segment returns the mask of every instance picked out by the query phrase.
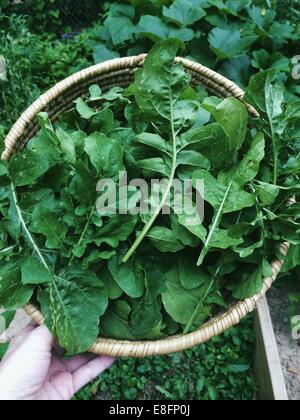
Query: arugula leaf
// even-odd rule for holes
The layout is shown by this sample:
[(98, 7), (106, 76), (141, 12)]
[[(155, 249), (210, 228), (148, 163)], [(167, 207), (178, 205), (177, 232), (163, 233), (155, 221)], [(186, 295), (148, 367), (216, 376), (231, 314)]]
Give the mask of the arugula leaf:
[(42, 234), (46, 239), (46, 246), (50, 249), (60, 249), (64, 250), (64, 240), (68, 229), (66, 225), (62, 223), (57, 213), (47, 208), (43, 207), (37, 207), (34, 211), (32, 215), (32, 231), (35, 233)]
[(97, 174), (103, 177), (113, 177), (118, 176), (120, 171), (124, 170), (123, 161), (123, 151), (119, 144), (115, 140), (111, 139), (100, 133), (94, 133), (85, 139), (85, 151), (88, 155), (91, 161), (97, 172)]
[(46, 314), (46, 323), (53, 332), (58, 338), (61, 345), (67, 350), (70, 355), (78, 353), (86, 352), (92, 344), (98, 334), (98, 330), (99, 319), (104, 313), (108, 304), (108, 297), (103, 284), (94, 273), (70, 267), (70, 268), (62, 272), (55, 276), (48, 289), (39, 293), (38, 298), (41, 304), (43, 312)]
[(142, 112), (152, 119), (160, 119), (169, 125), (171, 133), (170, 141), (172, 145), (172, 167), (167, 186), (162, 199), (150, 220), (145, 226), (142, 232), (137, 238), (135, 242), (123, 259), (123, 263), (127, 261), (140, 245), (159, 215), (171, 190), (177, 167), (177, 137), (174, 118), (174, 106), (179, 100), (181, 95), (189, 80), (185, 73), (182, 63), (174, 63), (176, 55), (181, 43), (172, 39), (163, 43), (158, 43), (147, 57), (143, 70), (137, 73), (135, 84), (135, 98)]
[(114, 279), (122, 290), (129, 296), (133, 298), (137, 298), (141, 297), (144, 291), (144, 279), (143, 274), (140, 263), (132, 259), (125, 264), (121, 262), (120, 256), (115, 256), (109, 261), (108, 266), (110, 272)]
[(11, 178), (16, 186), (25, 186), (31, 184), (47, 172), (49, 166), (47, 158), (43, 155), (38, 154), (30, 150), (26, 150), (22, 154), (18, 154), (13, 157), (9, 162), (8, 166)]
[(213, 114), (218, 124), (222, 126), (229, 138), (230, 143), (229, 145), (231, 153), (235, 156), (242, 146), (245, 140), (248, 121), (248, 113), (246, 108), (244, 104), (243, 104), (235, 98), (231, 97), (226, 99), (218, 106)]
[(158, 302), (158, 297), (164, 289), (164, 279), (162, 276), (162, 268), (160, 263), (155, 263), (149, 259), (145, 259), (143, 262), (143, 266), (145, 286), (145, 293), (140, 301), (133, 305), (133, 307), (130, 319), (129, 328), (130, 332), (136, 337), (144, 337), (151, 333), (151, 332), (156, 326), (161, 324), (162, 320), (162, 316), (160, 310), (160, 306)]
[(261, 162), (265, 156), (265, 139), (263, 133), (258, 133), (255, 137), (251, 142), (250, 147), (248, 151), (244, 156), (240, 163), (234, 166), (228, 171), (224, 171), (219, 174), (218, 180), (225, 184), (225, 185), (232, 180), (241, 187), (255, 178), (259, 171)]
[(248, 275), (247, 274), (243, 275), (243, 279), (241, 283), (237, 286), (235, 288), (233, 292), (233, 296), (237, 299), (244, 299), (249, 298), (255, 295), (260, 292), (263, 286), (263, 282), (264, 278), (272, 276), (272, 270), (270, 264), (264, 259), (257, 268), (252, 274)]
[(219, 124), (214, 123), (207, 126), (199, 127), (193, 127), (188, 131), (182, 135), (182, 148), (191, 149), (203, 154), (210, 162), (212, 170), (217, 171), (226, 167), (235, 160), (231, 152), (231, 147), (230, 145), (231, 141), (223, 129)]
[(272, 70), (261, 72), (254, 76), (250, 79), (249, 86), (246, 92), (245, 100), (255, 106), (260, 111), (261, 111), (266, 121), (267, 127), (271, 137), (273, 152), (273, 182), (276, 186), (278, 177), (279, 167), (278, 131), (277, 118), (283, 114), (282, 107), (284, 98), (282, 85), (272, 85), (276, 75), (276, 71)]
[(22, 277), (22, 285), (35, 285), (46, 284), (52, 281), (52, 276), (51, 274), (40, 261), (33, 257), (26, 257), (22, 263), (21, 269)]
[(157, 226), (152, 228), (147, 235), (154, 247), (160, 251), (166, 253), (171, 252), (175, 253), (183, 249), (184, 249), (185, 245), (181, 241), (175, 232), (170, 229), (163, 227)]
[(209, 305), (205, 305), (204, 298), (207, 290), (207, 286), (195, 288), (190, 290), (185, 289), (181, 284), (177, 267), (176, 267), (166, 274), (166, 291), (162, 293), (162, 299), (166, 312), (177, 322), (186, 325), (190, 320), (200, 301), (202, 304), (198, 309), (194, 322), (197, 325), (201, 324), (210, 314), (211, 306)]
[(16, 266), (12, 268), (6, 267), (0, 269), (0, 303), (1, 307), (5, 307), (9, 311), (13, 311), (18, 309), (22, 307), (28, 303), (31, 298), (33, 294), (33, 288), (26, 285), (22, 285), (21, 276), (21, 272), (20, 268)]
[(8, 329), (12, 323), (15, 318), (16, 312), (15, 310), (11, 311), (6, 311), (1, 313), (0, 316), (5, 322), (5, 328)]
[(74, 165), (76, 162), (76, 156), (75, 145), (72, 137), (66, 132), (62, 129), (58, 128), (56, 132), (56, 133), (61, 145), (61, 149), (66, 162)]
[(0, 187), (5, 187), (9, 185), (10, 185), (11, 181), (7, 166), (7, 165), (4, 161), (0, 161)]

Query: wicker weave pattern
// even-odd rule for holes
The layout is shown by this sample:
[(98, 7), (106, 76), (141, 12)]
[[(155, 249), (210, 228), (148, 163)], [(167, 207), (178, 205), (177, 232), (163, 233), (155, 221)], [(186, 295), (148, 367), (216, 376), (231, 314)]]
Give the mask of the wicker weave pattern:
[[(106, 90), (113, 86), (128, 86), (133, 79), (135, 71), (144, 63), (145, 55), (112, 60), (83, 70), (62, 81), (40, 97), (25, 111), (14, 125), (5, 140), (6, 148), (2, 156), (6, 161), (15, 153), (21, 150), (32, 137), (40, 130), (36, 120), (36, 115), (40, 112), (48, 112), (52, 121), (56, 120), (59, 114), (71, 108), (75, 99), (84, 94), (88, 93), (89, 86), (94, 83), (98, 83), (102, 89)], [(265, 279), (262, 291), (258, 294), (234, 305), (226, 312), (211, 320), (195, 332), (185, 335), (174, 336), (155, 341), (139, 341), (135, 342), (98, 338), (90, 349), (92, 353), (105, 355), (143, 358), (141, 357), (167, 354), (183, 350), (205, 342), (222, 333), (229, 328), (239, 323), (241, 319), (254, 310), (258, 301), (263, 297), (272, 285), (281, 269), (290, 246), (290, 243), (283, 243), (280, 248), (279, 259), (272, 262), (273, 276)], [(208, 68), (189, 60), (177, 58), (184, 63), (186, 69), (192, 73), (192, 84), (203, 84), (211, 93), (221, 97), (233, 96), (243, 102), (244, 92), (234, 83)], [(30, 304), (25, 307), (26, 312), (31, 316), (34, 321), (40, 324), (44, 321), (43, 315), (35, 305)], [(254, 117), (260, 116), (252, 106), (246, 104), (250, 115)]]

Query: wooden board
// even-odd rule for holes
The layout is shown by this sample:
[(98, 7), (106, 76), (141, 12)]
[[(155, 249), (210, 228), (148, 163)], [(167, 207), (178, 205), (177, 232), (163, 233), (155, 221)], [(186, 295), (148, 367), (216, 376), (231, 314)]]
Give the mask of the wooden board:
[(263, 298), (259, 304), (256, 312), (255, 319), (256, 343), (255, 366), (255, 374), (258, 385), (258, 391), (257, 395), (259, 400), (271, 400), (288, 401), (288, 395), (285, 383), (279, 354), (267, 299)]

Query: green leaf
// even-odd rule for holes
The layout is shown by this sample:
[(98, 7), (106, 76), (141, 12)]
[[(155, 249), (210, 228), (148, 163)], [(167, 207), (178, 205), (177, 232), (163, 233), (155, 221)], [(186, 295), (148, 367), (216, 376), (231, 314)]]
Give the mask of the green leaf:
[(97, 111), (96, 111), (87, 105), (87, 103), (81, 98), (79, 98), (75, 101), (76, 105), (76, 109), (80, 116), (85, 119), (90, 120), (95, 114), (96, 116)]
[(109, 270), (112, 275), (114, 279), (122, 290), (129, 296), (133, 298), (139, 298), (143, 295), (144, 291), (144, 279), (140, 264), (133, 259), (126, 263), (122, 263), (119, 256), (115, 256), (110, 260), (108, 264)]
[(259, 171), (261, 163), (265, 156), (265, 139), (263, 133), (258, 133), (252, 141), (251, 141), (249, 150), (244, 156), (240, 163), (229, 169), (231, 170), (220, 173), (218, 179), (224, 184), (228, 184), (232, 179), (238, 185), (242, 187), (246, 184), (254, 179), (257, 175)]
[(247, 11), (248, 11), (249, 16), (256, 25), (260, 28), (264, 30), (268, 30), (270, 25), (274, 20), (276, 15), (276, 11), (269, 9), (263, 9), (260, 7), (252, 6), (251, 8), (249, 7)]
[(120, 145), (115, 141), (111, 139), (100, 133), (94, 133), (85, 139), (85, 144), (85, 148), (84, 148), (97, 172), (97, 174), (103, 177), (113, 177), (118, 176), (120, 171), (124, 170), (123, 159), (123, 151)]
[(156, 134), (148, 133), (143, 133), (141, 134), (140, 134), (135, 137), (135, 141), (139, 143), (150, 147), (156, 150), (163, 152), (167, 152), (167, 142), (160, 136)]
[(110, 50), (106, 45), (102, 44), (98, 45), (96, 45), (94, 49), (93, 54), (94, 63), (97, 64), (120, 57), (120, 54), (116, 51)]
[(145, 292), (141, 300), (135, 304), (133, 306), (129, 327), (130, 332), (136, 337), (146, 337), (156, 326), (160, 326), (162, 320), (162, 316), (160, 310), (160, 305), (158, 302), (158, 297), (164, 288), (164, 279), (162, 275), (162, 268), (159, 263), (157, 264), (149, 258), (144, 260)]
[[(194, 225), (192, 228), (195, 227), (195, 231), (191, 232), (186, 225), (188, 223), (184, 223), (186, 222), (185, 217), (189, 217), (187, 216), (175, 214), (171, 216), (171, 224), (172, 230), (177, 236), (180, 240), (185, 246), (193, 247), (197, 247), (199, 244), (199, 236), (196, 234), (200, 224), (202, 227), (201, 222), (199, 224), (199, 220), (197, 217), (196, 223), (193, 219)], [(205, 237), (205, 232), (203, 236)]]
[(48, 159), (44, 156), (36, 153), (30, 150), (26, 149), (21, 153), (15, 155), (9, 162), (9, 171), (15, 186), (24, 186), (33, 184), (37, 180), (46, 173), (49, 168)]
[(145, 159), (137, 161), (138, 166), (143, 172), (146, 177), (155, 174), (159, 174), (169, 178), (170, 174), (170, 170), (168, 166), (166, 164), (164, 159), (157, 157), (159, 158), (155, 158)]
[(228, 136), (230, 141), (229, 145), (230, 151), (234, 157), (240, 149), (244, 143), (246, 135), (248, 120), (248, 113), (245, 105), (235, 98), (231, 97), (226, 99), (218, 106), (213, 114), (217, 122), (221, 125)]
[(4, 161), (0, 161), (0, 187), (4, 187), (10, 185), (11, 181), (7, 165)]
[(157, 227), (152, 228), (147, 235), (154, 247), (160, 251), (166, 253), (170, 252), (175, 253), (185, 248), (185, 246), (177, 236), (175, 232), (167, 228), (159, 226), (155, 226)]
[(186, 214), (182, 214), (178, 215), (178, 221), (180, 225), (181, 225), (191, 233), (197, 238), (198, 238), (204, 243), (207, 233), (207, 229), (203, 226), (203, 222), (197, 212), (191, 212), (193, 213)]
[(201, 168), (209, 170), (210, 168), (210, 163), (208, 159), (200, 153), (192, 150), (184, 150), (180, 152), (179, 151), (177, 161), (178, 165), (188, 166)]
[(131, 19), (125, 16), (117, 17), (111, 17), (109, 16), (106, 20), (104, 24), (108, 29), (110, 33), (111, 38), (114, 45), (117, 46), (133, 39), (136, 29), (135, 25), (132, 23)]
[[(166, 275), (166, 291), (162, 293), (162, 299), (164, 307), (168, 314), (178, 323), (186, 325), (190, 320), (193, 315), (195, 310), (201, 301), (203, 301), (206, 293), (207, 287), (200, 287), (190, 290), (186, 289), (181, 285), (178, 270), (176, 267)], [(195, 318), (194, 323), (197, 326), (203, 323), (210, 313), (210, 307), (203, 304), (199, 310)]]
[(108, 304), (108, 297), (102, 283), (94, 273), (73, 268), (70, 268), (57, 275), (46, 291), (40, 292), (38, 298), (41, 304), (43, 313), (46, 314), (46, 322), (53, 332), (58, 338), (60, 345), (67, 350), (69, 355), (86, 352), (97, 337), (99, 330), (98, 326), (100, 318), (104, 313)]
[(11, 269), (3, 267), (5, 268), (0, 269), (0, 306), (5, 308), (9, 311), (13, 311), (18, 309), (26, 305), (30, 300), (32, 296), (33, 292), (33, 288), (29, 286), (22, 285), (21, 276), (21, 272), (20, 268), (11, 267)]
[(14, 311), (7, 311), (0, 313), (0, 319), (4, 320), (5, 324), (5, 329), (8, 329), (13, 321), (15, 317), (16, 313), (16, 310), (12, 310)]
[(246, 53), (251, 45), (257, 40), (257, 36), (253, 35), (246, 36), (242, 37), (240, 31), (230, 30), (224, 30), (219, 28), (215, 28), (210, 32), (209, 37), (209, 42), (213, 51), (219, 59), (225, 59), (240, 56)]
[(153, 215), (123, 259), (125, 263), (138, 248), (152, 227), (164, 206), (171, 190), (176, 173), (177, 163), (177, 140), (175, 122), (174, 108), (180, 99), (182, 94), (188, 85), (190, 79), (185, 72), (182, 63), (175, 63), (175, 59), (178, 49), (182, 46), (181, 42), (174, 40), (170, 40), (156, 44), (147, 57), (142, 71), (137, 72), (134, 87), (136, 101), (141, 111), (156, 124), (160, 120), (163, 124), (168, 126), (171, 134), (170, 138), (172, 162), (170, 175), (168, 177), (168, 184), (165, 189), (163, 196), (153, 213)]
[(198, 170), (193, 173), (194, 186), (197, 180), (203, 179), (205, 187), (205, 201), (209, 202), (214, 208), (214, 216), (203, 248), (198, 261), (198, 265), (202, 264), (205, 257), (211, 248), (217, 248), (226, 249), (244, 242), (242, 239), (232, 238), (229, 235), (228, 231), (219, 228), (222, 216), (222, 215), (243, 209), (247, 207), (252, 207), (255, 203), (255, 196), (252, 195), (243, 191), (233, 191), (233, 181), (231, 180), (228, 186), (221, 185), (207, 171)]
[(100, 132), (106, 135), (110, 134), (113, 130), (114, 126), (114, 116), (113, 112), (109, 109), (104, 109), (104, 110), (96, 114), (92, 119), (90, 124), (90, 128), (91, 132)]
[(0, 343), (0, 362), (3, 359), (9, 347), (9, 343)]
[(175, 64), (174, 61), (178, 50), (184, 46), (181, 42), (174, 40), (169, 40), (155, 45), (145, 62), (143, 70), (137, 73), (135, 84), (135, 99), (142, 112), (151, 118), (161, 118), (166, 122), (170, 123), (174, 117), (172, 107), (180, 98), (181, 94), (188, 83), (189, 79), (185, 73), (182, 63)]
[(206, 285), (208, 286), (211, 281), (211, 277), (203, 269), (196, 266), (193, 260), (184, 255), (184, 258), (179, 258), (179, 272), (180, 282), (182, 286), (186, 289), (194, 289), (200, 286)]
[(286, 273), (294, 269), (299, 266), (300, 266), (300, 245), (293, 245), (295, 246), (291, 246), (291, 247), (286, 258), (285, 259), (284, 265), (281, 272)]
[(137, 216), (125, 215), (121, 216), (119, 215), (115, 215), (110, 217), (108, 221), (102, 227), (98, 228), (95, 237), (94, 241), (99, 248), (104, 243), (116, 249), (119, 245), (119, 243), (127, 240), (134, 230), (137, 222)]
[(61, 150), (64, 158), (66, 162), (71, 164), (75, 164), (76, 160), (75, 144), (73, 138), (66, 132), (60, 128), (56, 129), (56, 134), (60, 142), (61, 146)]
[(181, 26), (188, 26), (193, 24), (203, 18), (207, 13), (200, 7), (195, 5), (188, 0), (176, 0), (169, 8), (165, 7), (163, 9), (163, 16), (171, 21), (176, 23)]
[(232, 0), (227, 0), (224, 4), (223, 1), (211, 2), (212, 3), (216, 3), (214, 4), (220, 11), (228, 13), (237, 16), (240, 11), (246, 8), (251, 5), (251, 0), (238, 0), (240, 1)]
[[(107, 289), (109, 299), (113, 300), (117, 299), (121, 297), (124, 291), (120, 288), (108, 269), (106, 267), (105, 269), (101, 271), (101, 280), (104, 284), (106, 291)], [(114, 256), (113, 254), (110, 258)]]
[[(193, 172), (193, 176), (194, 182), (194, 186), (196, 186), (196, 180), (204, 180), (204, 199), (209, 203), (217, 210), (220, 206), (223, 203), (222, 214), (232, 213), (243, 209), (248, 207), (252, 207), (255, 203), (255, 196), (240, 189), (236, 190), (231, 187), (227, 194), (226, 193), (228, 189), (228, 185), (234, 181), (229, 177), (226, 180), (226, 185), (225, 185), (218, 181), (208, 172), (200, 169)], [(227, 197), (225, 203), (223, 201), (225, 196)]]
[(273, 154), (273, 182), (276, 186), (279, 172), (279, 145), (278, 147), (279, 140), (278, 136), (282, 135), (282, 128), (279, 122), (283, 113), (284, 89), (281, 84), (273, 84), (276, 74), (276, 70), (269, 71), (264, 71), (253, 76), (250, 80), (248, 88), (244, 99), (258, 109), (263, 115), (264, 120), (267, 125), (272, 144)]
[(244, 299), (252, 297), (261, 291), (263, 286), (263, 282), (264, 278), (272, 276), (272, 270), (270, 265), (264, 258), (263, 260), (256, 270), (251, 274), (244, 274), (242, 282), (236, 286), (233, 292), (234, 299)]
[(76, 173), (72, 180), (70, 184), (70, 191), (72, 195), (77, 201), (77, 202), (90, 208), (95, 204), (97, 196), (96, 188), (97, 182), (94, 178), (88, 167), (82, 162), (84, 161), (78, 160), (75, 166)]
[(258, 183), (255, 187), (256, 191), (257, 191), (260, 202), (263, 206), (268, 206), (273, 204), (278, 196), (280, 192), (280, 188), (277, 186), (270, 184), (258, 181)]
[(191, 149), (203, 154), (210, 162), (213, 171), (217, 171), (225, 168), (234, 161), (235, 157), (231, 151), (234, 140), (234, 138), (230, 139), (227, 135), (224, 130), (219, 124), (214, 123), (207, 126), (191, 128), (191, 130), (187, 131), (182, 137), (182, 148)]
[(161, 41), (169, 39), (176, 39), (184, 42), (188, 42), (192, 40), (194, 36), (194, 31), (190, 29), (184, 28), (176, 28), (165, 23), (158, 17), (149, 15), (145, 15), (141, 17), (138, 26), (138, 31), (139, 35), (145, 37), (149, 37), (153, 42)]
[(26, 257), (22, 263), (21, 269), (22, 277), (22, 285), (35, 285), (46, 284), (51, 282), (53, 276), (51, 274), (45, 267), (37, 258), (33, 257)]
[(219, 71), (221, 74), (234, 82), (243, 89), (248, 85), (248, 82), (252, 72), (251, 61), (247, 54), (242, 56), (233, 58), (224, 62)]
[(64, 242), (66, 234), (68, 229), (66, 225), (61, 221), (59, 215), (55, 212), (47, 208), (43, 207), (36, 207), (32, 215), (32, 232), (43, 235), (46, 239), (46, 246), (50, 249), (59, 249), (64, 250)]
[(118, 305), (113, 305), (106, 313), (101, 319), (100, 330), (102, 336), (111, 338), (128, 340), (133, 341), (137, 338), (129, 331), (129, 314), (131, 309), (127, 302), (118, 301)]

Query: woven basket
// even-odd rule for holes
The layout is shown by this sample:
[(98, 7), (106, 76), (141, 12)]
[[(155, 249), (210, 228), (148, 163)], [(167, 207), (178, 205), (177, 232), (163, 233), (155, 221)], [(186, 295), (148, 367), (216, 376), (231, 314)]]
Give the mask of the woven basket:
[[(48, 112), (53, 123), (59, 115), (72, 107), (74, 100), (84, 94), (88, 94), (88, 89), (91, 84), (99, 84), (104, 91), (114, 86), (120, 86), (127, 87), (133, 80), (135, 71), (144, 63), (145, 55), (131, 57), (112, 60), (83, 70), (62, 81), (40, 97), (25, 111), (14, 125), (5, 140), (6, 146), (2, 158), (7, 160), (15, 153), (19, 152), (34, 135), (38, 132), (39, 128), (36, 117), (39, 112)], [(98, 338), (89, 350), (93, 353), (104, 355), (130, 357), (142, 357), (167, 354), (184, 350), (205, 342), (222, 333), (229, 328), (239, 323), (246, 315), (254, 310), (259, 300), (264, 296), (275, 280), (282, 267), (284, 259), (289, 249), (290, 243), (282, 243), (279, 252), (283, 257), (272, 262), (273, 276), (266, 278), (261, 292), (253, 297), (237, 303), (224, 313), (212, 319), (195, 332), (185, 335), (178, 335), (154, 341), (136, 341), (136, 342)], [(237, 85), (213, 71), (201, 65), (191, 61), (178, 58), (183, 63), (186, 70), (192, 73), (192, 85), (202, 84), (213, 94), (224, 98), (233, 96), (243, 102), (244, 93)], [(43, 316), (38, 307), (33, 304), (25, 306), (25, 311), (38, 323), (43, 323)], [(260, 116), (254, 108), (246, 104), (250, 115), (256, 117)]]

